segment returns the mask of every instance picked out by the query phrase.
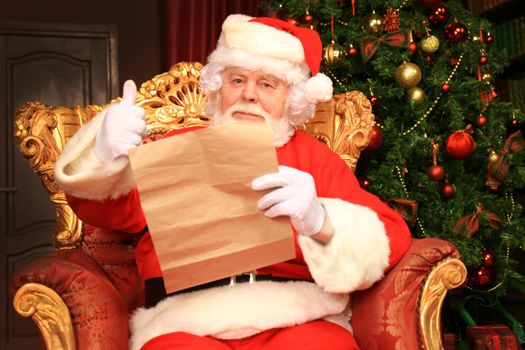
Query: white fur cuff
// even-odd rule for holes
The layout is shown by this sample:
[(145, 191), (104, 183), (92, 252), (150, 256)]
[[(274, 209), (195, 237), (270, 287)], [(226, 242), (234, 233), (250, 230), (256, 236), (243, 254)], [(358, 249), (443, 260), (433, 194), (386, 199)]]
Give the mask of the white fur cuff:
[(298, 240), (310, 271), (315, 281), (328, 292), (339, 293), (350, 292), (367, 288), (383, 277), (384, 271), (388, 266), (390, 251), (389, 241), (384, 225), (375, 212), (366, 207), (350, 203), (339, 199), (329, 198), (320, 198), (321, 202), (325, 208), (328, 217), (334, 230), (334, 235), (330, 243), (324, 245), (309, 237), (299, 235)]
[(117, 159), (111, 164), (107, 165), (102, 163), (96, 156), (94, 150), (96, 136), (102, 124), (106, 110), (98, 114), (88, 123), (78, 130), (72, 138), (67, 143), (55, 164), (54, 173), (55, 180), (59, 187), (67, 193), (76, 197), (94, 200), (102, 200), (109, 197), (116, 198), (129, 192), (135, 184), (135, 181), (127, 157), (122, 157)]

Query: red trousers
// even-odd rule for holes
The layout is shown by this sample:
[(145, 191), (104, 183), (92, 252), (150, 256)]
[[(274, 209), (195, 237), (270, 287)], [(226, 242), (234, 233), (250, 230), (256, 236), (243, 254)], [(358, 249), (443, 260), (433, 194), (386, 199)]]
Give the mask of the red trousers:
[(271, 329), (247, 338), (232, 340), (221, 340), (209, 337), (198, 336), (183, 332), (176, 332), (163, 335), (152, 339), (143, 346), (141, 350), (169, 350), (174, 349), (179, 350), (254, 350), (258, 349), (271, 350), (324, 350), (328, 349), (333, 350), (360, 350), (352, 335), (346, 330), (340, 326), (326, 321), (315, 321), (304, 324), (287, 328)]

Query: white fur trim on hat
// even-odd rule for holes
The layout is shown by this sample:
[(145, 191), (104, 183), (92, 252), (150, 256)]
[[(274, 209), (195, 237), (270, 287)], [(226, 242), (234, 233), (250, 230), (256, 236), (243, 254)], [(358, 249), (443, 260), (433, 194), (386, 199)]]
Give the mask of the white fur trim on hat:
[(333, 94), (333, 88), (331, 79), (322, 73), (319, 73), (312, 77), (306, 82), (305, 95), (306, 99), (310, 102), (315, 104), (319, 102), (323, 102), (327, 101), (331, 99)]
[(259, 55), (289, 61), (295, 64), (302, 64), (305, 62), (304, 49), (300, 40), (286, 32), (261, 23), (253, 22), (249, 22), (253, 17), (238, 14), (227, 16), (223, 24), (221, 34), (218, 41), (218, 46), (241, 49), (248, 52)]

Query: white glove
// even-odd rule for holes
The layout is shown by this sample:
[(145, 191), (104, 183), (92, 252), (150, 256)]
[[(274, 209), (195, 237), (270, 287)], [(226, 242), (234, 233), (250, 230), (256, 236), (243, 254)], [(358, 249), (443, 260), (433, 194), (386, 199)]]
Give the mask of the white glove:
[(325, 212), (318, 199), (313, 178), (310, 174), (287, 166), (279, 166), (279, 172), (261, 176), (252, 181), (252, 188), (255, 190), (263, 190), (273, 188), (278, 188), (273, 191), (263, 196), (258, 202), (258, 208), (265, 210), (265, 215), (272, 218), (285, 215), (290, 217), (293, 226), (299, 233), (310, 236), (318, 233), (322, 228), (325, 218)]
[(95, 153), (98, 159), (106, 164), (113, 162), (116, 158), (128, 155), (128, 150), (133, 147), (140, 145), (147, 132), (146, 126), (144, 109), (135, 105), (135, 101), (137, 90), (135, 83), (130, 79), (124, 83), (122, 100), (118, 103), (111, 104), (106, 112), (102, 126), (96, 137), (95, 148)]

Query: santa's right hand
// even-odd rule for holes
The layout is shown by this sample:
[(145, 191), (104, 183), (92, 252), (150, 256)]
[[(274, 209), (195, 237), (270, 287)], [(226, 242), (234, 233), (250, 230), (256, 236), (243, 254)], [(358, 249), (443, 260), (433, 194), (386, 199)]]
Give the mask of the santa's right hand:
[(128, 150), (141, 144), (143, 137), (147, 134), (144, 109), (135, 105), (135, 101), (137, 90), (135, 83), (130, 79), (124, 83), (122, 100), (109, 106), (107, 110), (101, 127), (96, 137), (95, 146), (95, 153), (98, 159), (106, 164), (110, 163), (120, 157), (128, 155)]

